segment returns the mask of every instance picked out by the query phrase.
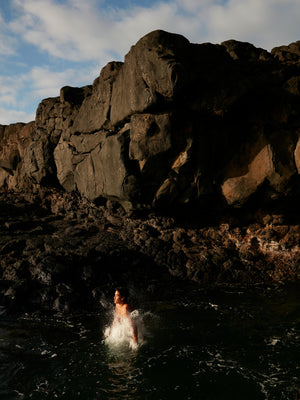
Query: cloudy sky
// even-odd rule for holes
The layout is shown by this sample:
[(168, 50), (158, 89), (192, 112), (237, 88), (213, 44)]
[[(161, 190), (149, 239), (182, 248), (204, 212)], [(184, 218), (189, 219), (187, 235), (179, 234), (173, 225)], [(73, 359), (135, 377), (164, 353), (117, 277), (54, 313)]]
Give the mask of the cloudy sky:
[(250, 42), (257, 46), (269, 50), (278, 45), (287, 44), (300, 39), (300, 0), (0, 0), (0, 125), (20, 121), (27, 122), (34, 119), (38, 103), (45, 97), (59, 96), (59, 89), (64, 85), (81, 86), (92, 83), (106, 63), (113, 60), (122, 60), (132, 44), (136, 43), (140, 37), (153, 30), (160, 29), (183, 34), (191, 41), (199, 43), (206, 42), (219, 43), (225, 40), (232, 39)]

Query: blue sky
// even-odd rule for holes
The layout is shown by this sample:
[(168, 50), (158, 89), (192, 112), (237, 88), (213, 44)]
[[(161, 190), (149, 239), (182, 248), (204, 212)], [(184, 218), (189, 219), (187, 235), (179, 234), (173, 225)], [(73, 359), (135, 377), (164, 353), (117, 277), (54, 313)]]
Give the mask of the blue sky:
[(81, 86), (92, 83), (106, 63), (113, 60), (123, 60), (131, 45), (135, 44), (143, 35), (155, 29), (161, 29), (182, 34), (191, 41), (199, 43), (207, 42), (218, 43), (230, 39), (246, 41), (269, 50), (278, 45), (287, 44), (300, 39), (300, 0), (0, 0), (0, 124), (7, 124), (20, 121), (27, 122), (34, 119), (37, 106), (43, 98), (59, 95), (59, 89), (64, 85)]

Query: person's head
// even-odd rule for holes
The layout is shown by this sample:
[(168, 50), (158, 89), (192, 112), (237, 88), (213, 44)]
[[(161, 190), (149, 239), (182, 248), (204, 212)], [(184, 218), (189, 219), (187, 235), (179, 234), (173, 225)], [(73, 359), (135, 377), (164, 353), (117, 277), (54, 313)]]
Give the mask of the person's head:
[(115, 289), (114, 302), (116, 304), (126, 304), (128, 301), (128, 293), (127, 289), (122, 287), (119, 287)]

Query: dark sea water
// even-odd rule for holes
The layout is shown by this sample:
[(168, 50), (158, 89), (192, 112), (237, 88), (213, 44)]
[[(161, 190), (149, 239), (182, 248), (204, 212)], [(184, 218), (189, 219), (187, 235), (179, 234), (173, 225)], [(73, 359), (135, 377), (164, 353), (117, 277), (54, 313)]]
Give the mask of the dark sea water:
[[(116, 347), (106, 345), (103, 341), (103, 332), (111, 317), (103, 312), (89, 314), (63, 315), (44, 317), (25, 315), (9, 318), (2, 307), (0, 319), (0, 400), (27, 399), (135, 399), (185, 399), (226, 400), (295, 399), (300, 382), (300, 284), (275, 287), (227, 288), (205, 291), (193, 286), (173, 286), (143, 298), (143, 293), (139, 294), (139, 310), (144, 322), (145, 331), (144, 344), (134, 352), (126, 345)], [(107, 298), (103, 301), (109, 303), (113, 299)]]

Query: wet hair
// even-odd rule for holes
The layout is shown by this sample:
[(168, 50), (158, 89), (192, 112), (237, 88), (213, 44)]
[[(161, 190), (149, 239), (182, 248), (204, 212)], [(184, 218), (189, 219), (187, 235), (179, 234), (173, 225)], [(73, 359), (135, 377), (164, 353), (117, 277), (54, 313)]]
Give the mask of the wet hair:
[(121, 297), (124, 298), (124, 303), (127, 303), (128, 301), (129, 293), (127, 289), (123, 287), (118, 287), (114, 290), (117, 291), (118, 291)]

